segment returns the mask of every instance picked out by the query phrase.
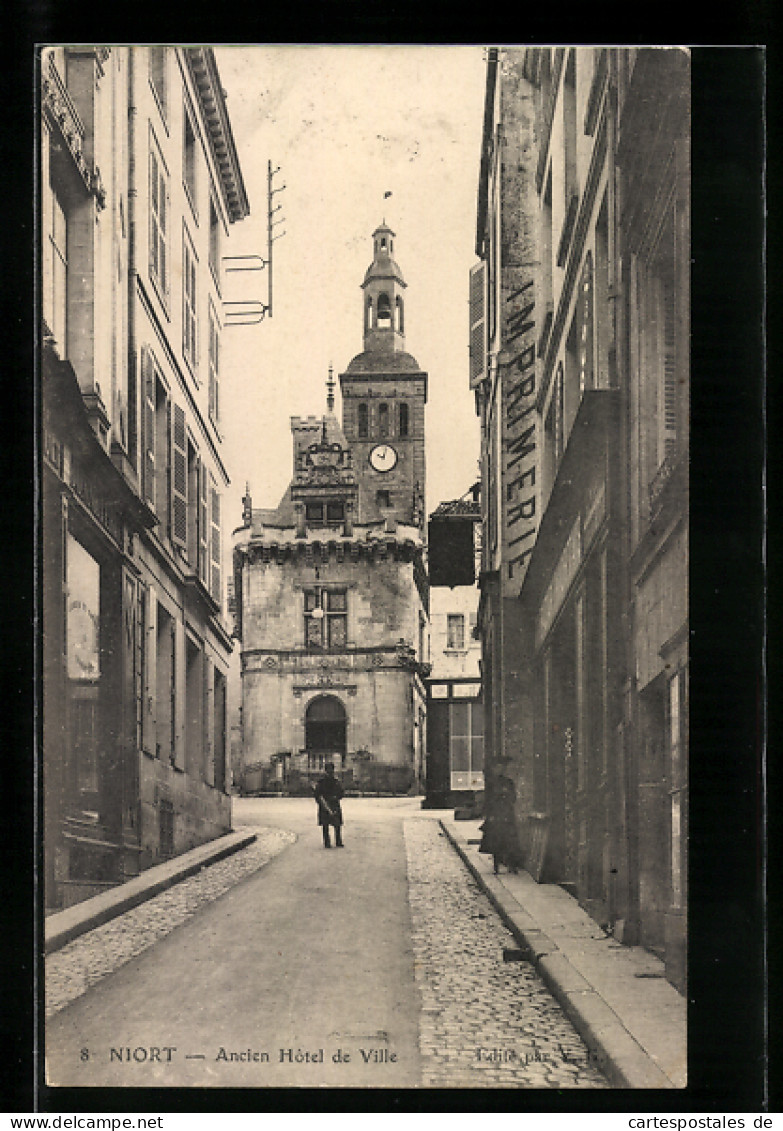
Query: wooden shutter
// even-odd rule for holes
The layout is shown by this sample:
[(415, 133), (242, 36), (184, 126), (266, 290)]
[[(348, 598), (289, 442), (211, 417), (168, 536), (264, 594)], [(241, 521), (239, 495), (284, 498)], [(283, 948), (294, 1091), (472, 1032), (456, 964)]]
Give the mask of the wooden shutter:
[(171, 431), (172, 468), (171, 481), (171, 539), (176, 545), (187, 549), (187, 511), (188, 503), (187, 480), (187, 443), (184, 410), (178, 404), (173, 404)]
[(214, 477), (210, 472), (211, 532), (211, 580), (210, 591), (213, 598), (218, 604), (222, 605), (221, 543), (220, 512), (220, 497)]
[(142, 377), (142, 389), (143, 463), (142, 474), (144, 499), (154, 510), (156, 498), (155, 485), (156, 461), (156, 397), (154, 365), (150, 351), (145, 347), (141, 355)]
[(150, 274), (160, 282), (160, 273), (159, 250), (160, 243), (159, 232), (159, 214), (160, 210), (159, 199), (159, 186), (160, 182), (157, 155), (152, 149), (150, 155), (150, 214), (149, 237)]
[(159, 261), (159, 279), (164, 294), (168, 294), (169, 285), (168, 280), (167, 252), (168, 187), (161, 169), (159, 173), (158, 204), (159, 208), (158, 218), (159, 238), (159, 247), (158, 251)]
[(198, 540), (198, 577), (208, 590), (209, 589), (210, 567), (210, 543), (211, 535), (209, 517), (209, 497), (207, 471), (205, 464), (199, 459), (197, 467), (198, 490), (199, 496), (197, 501), (198, 507), (197, 518)]
[(470, 388), (475, 389), (484, 378), (486, 365), (486, 293), (486, 265), (483, 261), (470, 268), (469, 287), (469, 365)]
[(217, 423), (219, 419), (219, 329), (215, 313), (210, 307), (209, 338), (209, 414), (213, 422)]

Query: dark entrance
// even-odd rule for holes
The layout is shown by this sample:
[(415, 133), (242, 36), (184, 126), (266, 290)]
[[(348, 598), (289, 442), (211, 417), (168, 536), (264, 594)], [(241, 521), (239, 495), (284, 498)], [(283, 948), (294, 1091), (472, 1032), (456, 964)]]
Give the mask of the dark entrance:
[(336, 764), (337, 770), (341, 768), (346, 752), (346, 713), (342, 704), (336, 697), (326, 695), (315, 698), (308, 706), (305, 720), (306, 746), (309, 768), (314, 769), (321, 769), (325, 761), (332, 757)]

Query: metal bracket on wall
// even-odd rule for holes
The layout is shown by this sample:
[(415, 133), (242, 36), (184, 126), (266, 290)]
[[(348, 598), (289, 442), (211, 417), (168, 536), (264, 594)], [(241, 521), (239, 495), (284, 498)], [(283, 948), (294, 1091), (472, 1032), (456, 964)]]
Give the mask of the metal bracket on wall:
[(273, 244), (285, 235), (285, 231), (275, 233), (275, 228), (283, 222), (283, 218), (276, 215), (282, 206), (273, 204), (274, 196), (285, 189), (285, 184), (274, 188), (274, 177), (281, 171), (279, 166), (273, 169), (270, 160), (267, 172), (267, 253), (266, 258), (259, 255), (247, 255), (224, 257), (223, 264), (235, 264), (225, 267), (226, 274), (267, 270), (267, 302), (257, 299), (230, 300), (223, 303), (226, 326), (247, 326), (259, 324), (267, 316), (272, 318), (273, 274)]

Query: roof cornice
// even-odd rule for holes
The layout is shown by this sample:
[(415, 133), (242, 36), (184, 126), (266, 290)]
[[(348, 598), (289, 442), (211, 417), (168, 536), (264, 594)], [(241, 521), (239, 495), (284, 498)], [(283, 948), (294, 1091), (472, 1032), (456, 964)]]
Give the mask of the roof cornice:
[(207, 129), (210, 145), (219, 175), (231, 223), (242, 219), (249, 214), (249, 203), (240, 167), (224, 95), (213, 50), (208, 47), (188, 47), (183, 50), (196, 90)]

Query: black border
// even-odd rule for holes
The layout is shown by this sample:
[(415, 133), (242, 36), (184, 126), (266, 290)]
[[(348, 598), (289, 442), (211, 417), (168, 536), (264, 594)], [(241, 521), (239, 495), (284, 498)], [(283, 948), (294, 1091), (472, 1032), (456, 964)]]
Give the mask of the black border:
[[(37, 1109), (43, 1112), (180, 1111), (437, 1111), (457, 1105), (462, 1111), (575, 1112), (723, 1112), (775, 1110), (774, 1098), (765, 1095), (761, 768), (765, 696), (761, 652), (764, 618), (762, 467), (764, 458), (763, 203), (765, 52), (759, 47), (693, 48), (693, 290), (691, 540), (691, 765), (690, 1084), (683, 1092), (544, 1092), (513, 1090), (414, 1090), (52, 1089), (41, 1087)], [(6, 443), (3, 448), (6, 494), (1, 516), (12, 559), (6, 568), (6, 647), (3, 664), (12, 722), (4, 737), (4, 909), (14, 927), (4, 969), (6, 980), (2, 1027), (3, 1108), (34, 1111), (32, 1080), (43, 1072), (34, 1055), (32, 773), (35, 654), (33, 632), (34, 404), (32, 370), (33, 129), (33, 45), (37, 42), (92, 42), (103, 12), (85, 38), (67, 21), (71, 14), (42, 5), (19, 16), (7, 120), (18, 124), (3, 134), (7, 221), (3, 226), (6, 310), (14, 333), (6, 348)], [(419, 16), (403, 39), (391, 15), (367, 17), (368, 4), (330, 12), (282, 36), (271, 22), (263, 28), (263, 42), (439, 42)], [(154, 24), (158, 41), (239, 42), (226, 36)], [(764, 33), (772, 21), (762, 8), (756, 24)], [(153, 36), (136, 33), (129, 41), (143, 43)]]

